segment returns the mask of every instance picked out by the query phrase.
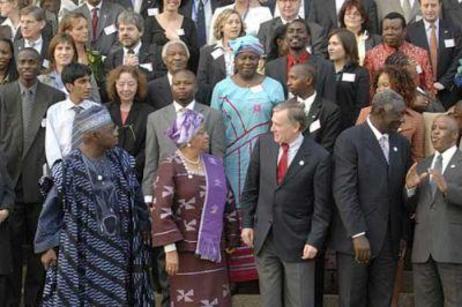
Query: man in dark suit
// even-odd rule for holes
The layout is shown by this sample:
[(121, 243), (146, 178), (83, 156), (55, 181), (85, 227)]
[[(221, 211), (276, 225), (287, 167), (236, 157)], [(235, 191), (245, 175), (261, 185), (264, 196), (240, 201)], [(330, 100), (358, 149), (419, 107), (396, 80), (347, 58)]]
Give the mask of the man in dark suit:
[[(225, 129), (221, 114), (217, 111), (195, 101), (194, 97), (197, 90), (197, 81), (194, 74), (190, 71), (183, 69), (173, 72), (172, 77), (172, 89), (171, 91), (172, 99), (168, 105), (150, 114), (147, 119), (146, 138), (145, 148), (146, 148), (144, 173), (143, 174), (143, 191), (145, 198), (145, 202), (150, 206), (153, 198), (153, 183), (159, 163), (166, 156), (173, 153), (177, 148), (170, 138), (165, 135), (165, 131), (169, 129), (176, 118), (177, 114), (185, 108), (191, 109), (204, 115), (205, 121), (205, 128), (210, 137), (210, 153), (220, 157), (224, 156), (225, 144), (224, 133)], [(165, 270), (165, 256), (163, 247), (154, 249), (154, 270), (153, 274), (162, 292), (162, 306), (166, 307), (170, 306), (170, 300), (168, 279)]]
[[(280, 26), (299, 18), (301, 0), (287, 1), (289, 0), (277, 0), (276, 4), (279, 9), (280, 16), (272, 19), (261, 24), (258, 33), (258, 37), (260, 41), (265, 48), (267, 54), (270, 50), (274, 31)], [(306, 22), (310, 33), (310, 41), (308, 44), (308, 48), (310, 48), (312, 54), (324, 57), (327, 52), (327, 34), (322, 27), (315, 23), (311, 22)], [(300, 18), (304, 19), (306, 18), (301, 17)]]
[(423, 19), (407, 26), (407, 40), (412, 44), (427, 50), (430, 56), (433, 74), (433, 86), (438, 94), (438, 99), (442, 102), (446, 109), (452, 106), (457, 100), (456, 94), (453, 90), (454, 86), (454, 78), (459, 64), (458, 61), (462, 55), (462, 47), (461, 32), (455, 26), (439, 17), (441, 12), (442, 6), (441, 0), (420, 0), (420, 6)]
[(16, 197), (15, 209), (10, 218), (11, 242), (13, 261), (13, 273), (8, 276), (7, 306), (18, 306), (21, 299), (22, 287), (23, 263), (27, 263), (27, 273), (24, 286), (24, 306), (37, 306), (41, 298), (44, 279), (44, 274), (39, 255), (32, 255), (30, 249), (28, 254), (23, 253), (23, 245), (32, 245), (43, 199), (39, 191), (38, 182), (43, 173), (42, 169), (46, 162), (44, 145), (45, 131), (45, 117), (48, 106), (65, 99), (65, 95), (60, 91), (39, 82), (37, 78), (40, 67), (40, 55), (34, 48), (23, 48), (17, 56), (17, 66), (19, 74), (19, 80), (0, 87), (0, 146), (5, 155), (8, 171), (15, 185)]
[(339, 286), (340, 306), (369, 307), (389, 307), (392, 299), (394, 281), (401, 241), (406, 233), (408, 216), (403, 201), (403, 189), (406, 172), (410, 164), (410, 146), (407, 140), (396, 132), (401, 125), (405, 107), (404, 99), (395, 92), (387, 89), (374, 96), (370, 115), (365, 123), (345, 130), (337, 139), (334, 149), (335, 167), (333, 190), (337, 210), (333, 222), (330, 246), (337, 252), (337, 262)]
[(406, 179), (407, 194), (416, 207), (416, 223), (412, 253), (415, 299), (415, 306), (423, 307), (438, 306), (462, 306), (462, 295), (460, 290), (462, 286), (462, 256), (460, 243), (462, 239), (461, 225), (462, 221), (462, 154), (457, 147), (459, 135), (459, 129), (455, 119), (447, 115), (441, 115), (433, 121), (431, 133), (432, 144), (436, 153), (411, 168)]
[(22, 38), (14, 41), (15, 56), (17, 56), (19, 51), (25, 48), (29, 47), (33, 48), (40, 54), (40, 58), (41, 64), (44, 68), (48, 68), (49, 62), (45, 60), (47, 53), (48, 49), (49, 41), (46, 37), (42, 35), (42, 32), (45, 27), (46, 22), (45, 19), (45, 11), (39, 7), (33, 6), (29, 6), (22, 9), (20, 13), (20, 30)]
[(0, 151), (0, 307), (6, 307), (7, 287), (7, 275), (12, 272), (12, 264), (10, 230), (8, 218), (14, 209), (14, 186), (6, 168), (6, 163), (4, 155)]
[(297, 64), (291, 68), (288, 75), (287, 86), (290, 92), (294, 97), (293, 101), (304, 106), (305, 114), (305, 126), (304, 135), (310, 135), (317, 143), (321, 145), (330, 152), (332, 152), (337, 137), (340, 132), (341, 116), (339, 107), (330, 101), (319, 96), (315, 90), (316, 84), (316, 71), (314, 67), (308, 64)]
[[(320, 25), (329, 33), (334, 29), (339, 27), (338, 12), (339, 12), (344, 1), (332, 0), (312, 0), (308, 18), (309, 21), (317, 23)], [(377, 6), (376, 1), (372, 0), (360, 0), (366, 11), (368, 18), (366, 29), (371, 33), (379, 33), (379, 29), (377, 13)]]
[(335, 71), (332, 63), (321, 57), (311, 54), (306, 50), (310, 37), (309, 29), (306, 23), (301, 19), (297, 19), (287, 24), (285, 37), (289, 50), (289, 55), (270, 61), (266, 64), (265, 73), (268, 76), (279, 81), (283, 85), (285, 94), (287, 97), (287, 77), (289, 69), (296, 64), (310, 64), (316, 68), (317, 83), (316, 88), (318, 95), (335, 103), (336, 97), (336, 90)]
[(124, 11), (117, 17), (118, 40), (121, 47), (115, 48), (111, 51), (104, 61), (104, 65), (106, 73), (122, 64), (125, 65), (139, 67), (145, 74), (148, 80), (152, 80), (154, 77), (153, 64), (153, 59), (149, 46), (143, 45), (141, 39), (144, 29), (144, 21), (141, 15), (138, 14), (131, 11)]
[(148, 93), (146, 102), (151, 105), (157, 110), (171, 104), (173, 100), (171, 90), (172, 75), (177, 71), (187, 69), (188, 61), (190, 57), (190, 54), (186, 44), (179, 40), (177, 41), (171, 41), (165, 44), (162, 49), (162, 59), (167, 69), (167, 74), (148, 83)]
[(96, 50), (102, 53), (102, 55), (107, 56), (112, 48), (117, 44), (117, 29), (116, 25), (117, 17), (124, 9), (121, 5), (109, 0), (87, 0), (74, 11), (84, 14), (87, 19), (89, 24), (90, 40), (91, 49)]
[(241, 236), (244, 243), (254, 248), (259, 279), (262, 306), (283, 307), (281, 306), (314, 307), (315, 259), (324, 243), (330, 219), (329, 195), (330, 191), (330, 158), (328, 152), (310, 138), (303, 136), (305, 122), (304, 109), (290, 101), (276, 106), (273, 110), (271, 134), (263, 135), (257, 142), (253, 150), (242, 197), (243, 227)]

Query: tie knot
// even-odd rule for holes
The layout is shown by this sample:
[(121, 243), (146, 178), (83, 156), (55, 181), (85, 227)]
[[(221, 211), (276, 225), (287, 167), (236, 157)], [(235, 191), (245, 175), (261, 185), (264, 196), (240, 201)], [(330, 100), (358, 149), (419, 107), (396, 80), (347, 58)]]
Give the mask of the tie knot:
[(99, 9), (99, 8), (96, 7), (92, 9), (92, 13), (97, 13)]
[(135, 54), (134, 49), (130, 48), (129, 48), (127, 52), (127, 54)]
[(436, 27), (435, 23), (430, 23), (430, 28), (432, 29), (436, 29)]
[(281, 146), (284, 152), (287, 152), (289, 148), (289, 144), (286, 143), (282, 143)]
[(83, 109), (83, 107), (79, 106), (73, 106), (71, 109), (77, 114), (79, 114)]

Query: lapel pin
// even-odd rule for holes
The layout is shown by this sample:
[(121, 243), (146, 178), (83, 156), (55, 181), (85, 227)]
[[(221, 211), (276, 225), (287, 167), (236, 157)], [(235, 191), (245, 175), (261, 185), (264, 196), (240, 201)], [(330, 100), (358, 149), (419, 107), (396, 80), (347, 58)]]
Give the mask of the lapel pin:
[(300, 162), (299, 160), (299, 165), (302, 166), (305, 164), (303, 160), (301, 160)]
[(315, 117), (316, 119), (316, 115), (312, 115), (313, 120)]
[(393, 150), (396, 152), (398, 152), (398, 148), (395, 146), (394, 145)]
[(453, 164), (449, 166), (451, 167), (449, 168), (453, 168), (457, 167)]

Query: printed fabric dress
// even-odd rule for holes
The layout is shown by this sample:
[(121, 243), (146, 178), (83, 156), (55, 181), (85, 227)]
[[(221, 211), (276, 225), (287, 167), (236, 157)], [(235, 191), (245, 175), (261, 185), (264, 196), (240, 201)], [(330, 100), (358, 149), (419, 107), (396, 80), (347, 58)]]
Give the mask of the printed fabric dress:
[[(258, 137), (269, 132), (272, 110), (274, 106), (284, 101), (284, 94), (282, 86), (279, 82), (266, 76), (261, 84), (251, 88), (239, 87), (230, 76), (217, 84), (213, 92), (211, 103), (211, 107), (222, 112), (225, 125), (225, 141), (226, 147), (224, 159), (225, 171), (236, 198), (236, 205), (239, 209), (239, 201), (244, 185), (252, 151)], [(258, 278), (253, 255), (251, 249), (241, 245), (230, 258), (230, 279), (235, 282), (254, 280)]]
[[(225, 191), (226, 204), (222, 204), (222, 232), (214, 234), (221, 236), (220, 248), (221, 260), (216, 262), (202, 259), (197, 250), (200, 233), (204, 220), (204, 210), (208, 196), (208, 185), (207, 174), (188, 173), (181, 159), (177, 153), (168, 157), (160, 164), (154, 184), (154, 195), (153, 206), (151, 210), (152, 222), (152, 237), (154, 246), (163, 246), (175, 243), (179, 258), (179, 271), (173, 276), (169, 276), (171, 307), (192, 306), (208, 307), (213, 306), (227, 307), (231, 305), (231, 298), (226, 259), (223, 252), (225, 248), (234, 247), (239, 244), (239, 224), (231, 190)], [(224, 171), (221, 161), (215, 158), (218, 163), (224, 178)], [(223, 186), (226, 190), (226, 181)]]
[(154, 306), (154, 297), (149, 277), (149, 249), (143, 242), (141, 232), (150, 230), (149, 216), (134, 169), (135, 161), (127, 152), (117, 147), (107, 152), (102, 160), (91, 161), (78, 150), (74, 150), (60, 163), (55, 164), (52, 170), (54, 185), (48, 196), (40, 215), (35, 242), (35, 253), (42, 253), (51, 248), (57, 249), (58, 255), (57, 265), (50, 267), (47, 271), (42, 306)]

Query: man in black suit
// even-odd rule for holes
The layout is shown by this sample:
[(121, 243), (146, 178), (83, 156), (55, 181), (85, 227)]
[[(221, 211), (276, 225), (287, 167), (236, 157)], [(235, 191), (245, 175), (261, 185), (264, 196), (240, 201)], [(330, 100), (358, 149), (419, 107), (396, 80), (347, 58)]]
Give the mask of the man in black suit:
[(280, 307), (285, 306), (314, 307), (315, 258), (323, 246), (330, 220), (329, 196), (330, 192), (330, 158), (328, 152), (310, 138), (303, 136), (305, 122), (304, 109), (291, 101), (276, 106), (273, 110), (271, 134), (263, 135), (257, 142), (253, 150), (242, 197), (243, 222), (242, 239), (245, 244), (254, 248), (259, 279), (262, 306)]
[[(260, 41), (265, 48), (267, 54), (270, 50), (274, 31), (280, 26), (292, 21), (298, 18), (305, 19), (299, 15), (301, 0), (277, 0), (276, 4), (279, 9), (280, 16), (274, 18), (261, 24), (258, 33), (258, 37)], [(310, 41), (308, 46), (313, 54), (323, 57), (327, 52), (327, 34), (322, 27), (315, 23), (311, 22), (307, 22), (307, 27), (309, 28), (310, 36)]]
[(40, 55), (40, 63), (44, 68), (48, 68), (49, 63), (46, 59), (49, 41), (46, 37), (41, 34), (46, 25), (45, 16), (45, 11), (41, 8), (34, 6), (29, 6), (24, 8), (20, 12), (20, 30), (22, 38), (14, 41), (15, 56), (17, 56), (19, 51), (28, 47), (35, 49)]
[(270, 61), (266, 65), (265, 74), (270, 77), (277, 80), (283, 85), (285, 94), (287, 97), (287, 77), (289, 69), (296, 64), (310, 64), (316, 68), (317, 83), (316, 88), (318, 95), (335, 103), (336, 97), (336, 85), (335, 72), (333, 64), (321, 57), (311, 54), (306, 50), (310, 39), (310, 33), (307, 25), (302, 19), (297, 19), (287, 24), (285, 37), (289, 50), (289, 55)]
[[(345, 1), (331, 0), (312, 0), (308, 18), (309, 21), (317, 23), (320, 25), (329, 33), (334, 29), (339, 27), (338, 12), (340, 11), (341, 7)], [(360, 0), (366, 11), (368, 18), (366, 29), (371, 33), (379, 33), (379, 29), (377, 13), (377, 6), (375, 0)], [(382, 0), (385, 1), (390, 1), (388, 0)]]
[(460, 243), (462, 239), (461, 225), (462, 221), (462, 152), (456, 147), (459, 139), (459, 128), (455, 119), (447, 115), (441, 115), (433, 121), (431, 133), (432, 144), (436, 153), (411, 168), (406, 179), (407, 194), (411, 197), (411, 201), (416, 207), (416, 225), (412, 253), (415, 299), (415, 306), (423, 307), (440, 306), (462, 306), (462, 295), (460, 290), (462, 286), (462, 256)]
[(125, 65), (138, 67), (145, 73), (148, 80), (152, 80), (154, 77), (153, 64), (153, 58), (150, 52), (150, 48), (142, 43), (141, 39), (144, 29), (144, 21), (141, 15), (138, 14), (131, 11), (124, 11), (117, 17), (118, 40), (121, 47), (113, 49), (105, 59), (104, 65), (106, 73), (122, 64)]
[(288, 75), (287, 86), (290, 92), (294, 97), (295, 102), (303, 105), (305, 112), (305, 126), (304, 135), (310, 135), (317, 143), (321, 145), (330, 152), (332, 152), (337, 137), (340, 132), (341, 117), (339, 107), (330, 101), (319, 96), (315, 90), (316, 84), (316, 71), (314, 67), (308, 64), (297, 64), (291, 68)]
[(455, 85), (453, 81), (459, 64), (458, 61), (462, 55), (462, 47), (461, 32), (449, 22), (440, 18), (442, 6), (442, 0), (420, 0), (420, 8), (422, 13), (423, 19), (407, 26), (407, 40), (412, 44), (427, 50), (430, 56), (433, 73), (433, 88), (438, 91), (438, 97), (445, 107), (447, 109), (453, 105), (457, 100), (456, 94), (453, 90)]
[(188, 62), (190, 55), (189, 51), (185, 43), (179, 40), (177, 41), (171, 41), (165, 44), (162, 49), (162, 59), (167, 69), (167, 74), (148, 83), (148, 93), (146, 102), (151, 105), (157, 110), (172, 103), (173, 101), (171, 90), (172, 76), (176, 71), (187, 69)]
[(333, 185), (333, 193), (337, 209), (333, 222), (330, 247), (337, 252), (337, 265), (338, 271), (340, 306), (369, 307), (389, 307), (392, 299), (394, 280), (402, 240), (407, 232), (408, 217), (403, 200), (403, 188), (407, 169), (410, 165), (410, 146), (407, 140), (396, 132), (401, 125), (405, 107), (404, 99), (395, 92), (387, 89), (375, 95), (372, 102), (372, 110), (366, 122), (358, 126), (351, 127), (340, 134), (334, 148), (335, 169)]
[(21, 299), (22, 287), (23, 263), (27, 263), (27, 273), (24, 285), (24, 306), (37, 306), (41, 298), (44, 276), (44, 272), (40, 260), (40, 256), (32, 254), (32, 248), (28, 249), (28, 253), (23, 253), (23, 245), (32, 245), (43, 199), (39, 191), (38, 181), (43, 173), (42, 169), (46, 162), (44, 144), (45, 134), (46, 112), (49, 106), (65, 99), (65, 95), (60, 91), (38, 81), (37, 77), (40, 67), (40, 55), (34, 48), (23, 48), (17, 56), (17, 66), (19, 74), (19, 80), (0, 87), (0, 146), (5, 155), (8, 171), (14, 183), (16, 194), (15, 209), (10, 217), (11, 243), (13, 259), (13, 272), (8, 276), (7, 306), (18, 306)]

